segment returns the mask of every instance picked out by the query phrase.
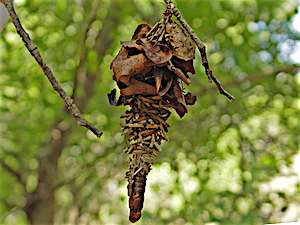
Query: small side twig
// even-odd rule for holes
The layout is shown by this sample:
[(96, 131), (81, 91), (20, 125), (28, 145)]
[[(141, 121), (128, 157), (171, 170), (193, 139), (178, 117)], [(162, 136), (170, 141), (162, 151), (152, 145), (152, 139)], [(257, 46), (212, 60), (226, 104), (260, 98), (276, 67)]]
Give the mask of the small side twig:
[(207, 58), (204, 44), (203, 44), (194, 31), (189, 25), (183, 17), (180, 12), (178, 8), (176, 7), (175, 6), (171, 0), (164, 0), (166, 4), (168, 4), (170, 7), (172, 11), (173, 15), (175, 15), (178, 20), (190, 35), (193, 40), (196, 44), (200, 52), (202, 60), (202, 64), (205, 69), (205, 72), (208, 77), (210, 84), (213, 80), (217, 86), (219, 90), (220, 94), (222, 94), (226, 96), (232, 102), (235, 98), (225, 90), (222, 86), (220, 82), (215, 76), (209, 66), (209, 64)]
[(3, 4), (4, 3), (10, 15), (12, 21), (15, 27), (17, 32), (22, 39), (25, 44), (26, 48), (28, 49), (31, 54), (39, 64), (43, 71), (45, 76), (46, 75), (51, 84), (53, 88), (60, 96), (64, 101), (68, 109), (76, 120), (79, 126), (83, 126), (87, 128), (93, 132), (98, 138), (104, 133), (96, 128), (91, 124), (84, 118), (74, 102), (66, 93), (61, 86), (54, 76), (52, 72), (45, 62), (37, 48), (37, 46), (33, 43), (28, 34), (24, 29), (21, 24), (17, 15), (14, 9), (13, 2), (12, 0), (3, 0)]
[(21, 183), (24, 188), (26, 185), (24, 181), (23, 179), (22, 181), (22, 177), (20, 173), (14, 170), (9, 166), (5, 163), (3, 159), (0, 159), (0, 165), (5, 169), (12, 175), (17, 178), (17, 180)]

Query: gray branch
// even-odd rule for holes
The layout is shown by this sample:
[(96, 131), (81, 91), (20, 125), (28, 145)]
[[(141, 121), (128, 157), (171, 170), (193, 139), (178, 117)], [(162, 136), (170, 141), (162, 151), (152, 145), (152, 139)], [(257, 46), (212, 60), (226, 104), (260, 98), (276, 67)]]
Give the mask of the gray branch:
[(180, 12), (178, 8), (177, 9), (171, 0), (164, 0), (166, 4), (168, 4), (170, 7), (173, 13), (181, 24), (186, 30), (190, 35), (193, 40), (196, 44), (200, 52), (202, 60), (202, 64), (205, 69), (205, 72), (208, 77), (210, 84), (213, 80), (214, 82), (218, 88), (220, 93), (221, 94), (225, 95), (232, 102), (235, 98), (225, 90), (222, 86), (220, 82), (215, 76), (209, 66), (209, 64), (207, 58), (204, 44), (203, 44), (194, 31), (189, 25), (183, 17)]
[(26, 47), (30, 53), (35, 59), (43, 70), (45, 76), (46, 75), (52, 86), (54, 90), (58, 93), (65, 103), (68, 109), (76, 120), (77, 124), (80, 126), (84, 126), (90, 130), (98, 137), (102, 136), (102, 132), (91, 124), (84, 118), (74, 102), (66, 93), (61, 86), (54, 76), (52, 72), (45, 62), (37, 48), (37, 46), (33, 43), (28, 34), (23, 28), (16, 13), (14, 9), (13, 2), (12, 0), (3, 0), (3, 4), (4, 3), (8, 11), (12, 21), (15, 27), (17, 32), (24, 42)]
[(17, 178), (18, 181), (25, 187), (26, 185), (24, 181), (23, 182), (22, 177), (20, 173), (14, 170), (9, 166), (7, 165), (3, 159), (0, 159), (0, 165), (5, 169), (12, 175)]

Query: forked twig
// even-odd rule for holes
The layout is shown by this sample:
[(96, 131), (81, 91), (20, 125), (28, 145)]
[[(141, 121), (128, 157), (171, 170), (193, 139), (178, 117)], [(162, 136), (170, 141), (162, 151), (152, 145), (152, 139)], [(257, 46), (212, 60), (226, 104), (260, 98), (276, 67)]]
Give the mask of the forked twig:
[(45, 76), (46, 75), (52, 86), (54, 90), (58, 93), (65, 103), (68, 109), (72, 114), (76, 121), (79, 126), (83, 126), (87, 128), (93, 132), (98, 138), (104, 133), (98, 129), (91, 124), (84, 118), (74, 102), (66, 93), (61, 86), (54, 76), (52, 72), (45, 62), (37, 48), (30, 38), (28, 33), (24, 30), (14, 9), (13, 2), (12, 0), (2, 0), (7, 9), (17, 32), (24, 42), (26, 47), (30, 53), (35, 59), (43, 70)]
[(222, 86), (220, 82), (215, 76), (209, 66), (209, 64), (207, 58), (204, 44), (203, 44), (194, 31), (189, 25), (183, 17), (180, 12), (178, 8), (173, 4), (172, 0), (164, 0), (166, 4), (168, 4), (170, 7), (172, 11), (173, 15), (175, 15), (178, 20), (190, 35), (193, 40), (196, 44), (200, 52), (202, 60), (202, 64), (205, 69), (205, 72), (208, 77), (210, 84), (213, 80), (217, 86), (219, 90), (220, 94), (222, 94), (226, 96), (231, 102), (235, 99), (233, 95), (229, 94)]

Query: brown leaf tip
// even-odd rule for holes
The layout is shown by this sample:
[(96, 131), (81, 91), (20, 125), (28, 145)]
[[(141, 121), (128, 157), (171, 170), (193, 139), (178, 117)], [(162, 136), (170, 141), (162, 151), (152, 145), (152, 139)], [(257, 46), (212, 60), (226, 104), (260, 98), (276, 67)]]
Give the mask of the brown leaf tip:
[(132, 38), (132, 40), (136, 40), (139, 39), (144, 38), (149, 31), (150, 31), (151, 27), (147, 24), (140, 24), (136, 29)]

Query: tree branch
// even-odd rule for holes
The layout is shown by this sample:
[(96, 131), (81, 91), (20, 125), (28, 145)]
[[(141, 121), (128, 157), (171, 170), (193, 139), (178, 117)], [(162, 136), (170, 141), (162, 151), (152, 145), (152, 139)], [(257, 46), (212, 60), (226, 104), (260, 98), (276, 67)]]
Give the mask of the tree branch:
[(178, 8), (175, 7), (171, 0), (164, 0), (167, 5), (171, 8), (173, 16), (174, 14), (178, 20), (190, 35), (193, 40), (196, 44), (200, 52), (202, 60), (202, 64), (205, 69), (205, 72), (208, 77), (210, 84), (213, 80), (214, 82), (218, 88), (220, 93), (221, 94), (225, 95), (232, 102), (235, 98), (225, 90), (222, 86), (220, 82), (215, 76), (209, 66), (209, 64), (207, 58), (204, 44), (203, 44), (194, 31), (185, 20), (181, 14)]
[[(96, 2), (90, 14), (91, 18), (90, 19), (85, 26), (83, 34), (84, 34), (83, 41), (82, 41), (80, 46), (79, 57), (80, 59), (79, 64), (75, 72), (74, 82), (74, 86), (73, 91), (71, 98), (76, 99), (75, 96), (76, 90), (78, 83), (78, 78), (80, 73), (85, 70), (85, 63), (87, 55), (87, 48), (85, 44), (86, 39), (87, 41), (88, 36), (88, 32), (91, 28), (92, 23), (97, 19), (97, 13), (100, 6), (100, 2)], [(79, 107), (82, 111), (82, 108), (80, 108), (80, 104), (79, 103)]]
[(9, 166), (5, 163), (3, 159), (0, 159), (0, 165), (5, 169), (12, 175), (17, 178), (18, 181), (25, 187), (26, 185), (24, 181), (22, 180), (21, 175), (21, 174), (14, 170)]
[[(295, 69), (296, 69), (300, 68), (296, 65), (289, 65), (289, 66), (277, 69), (271, 74), (266, 75), (265, 73), (261, 72), (262, 73), (249, 74), (249, 76), (243, 80), (239, 81), (235, 79), (230, 80), (229, 82), (225, 83), (225, 86), (239, 85), (246, 81), (255, 82), (260, 82), (265, 79), (267, 79), (271, 77), (273, 77), (282, 72), (287, 73), (293, 73)], [(216, 88), (217, 87), (213, 87), (207, 88), (203, 87), (204, 91), (203, 90), (198, 93), (197, 94), (196, 92), (197, 96), (202, 96), (209, 92), (210, 92)]]
[(14, 9), (12, 0), (3, 0), (3, 4), (4, 3), (10, 15), (12, 21), (15, 27), (17, 32), (24, 42), (26, 47), (34, 58), (37, 61), (50, 82), (53, 88), (60, 96), (64, 101), (68, 109), (76, 120), (79, 126), (83, 126), (87, 128), (93, 132), (98, 138), (104, 133), (98, 129), (91, 124), (84, 118), (72, 99), (70, 98), (62, 88), (59, 83), (54, 76), (52, 72), (45, 62), (37, 48), (37, 46), (33, 43), (28, 34), (23, 28), (16, 13)]

